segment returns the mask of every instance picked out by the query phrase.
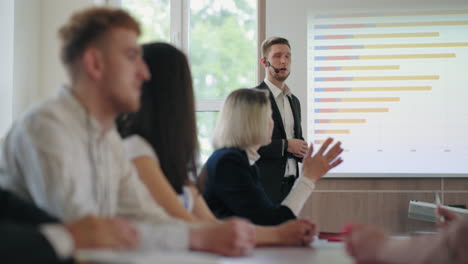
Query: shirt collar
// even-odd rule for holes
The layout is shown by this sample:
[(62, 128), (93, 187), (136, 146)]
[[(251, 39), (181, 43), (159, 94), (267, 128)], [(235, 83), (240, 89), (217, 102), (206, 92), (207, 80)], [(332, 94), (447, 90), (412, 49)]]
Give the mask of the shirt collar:
[(252, 166), (260, 159), (260, 155), (258, 154), (257, 150), (256, 150), (252, 148), (246, 148), (245, 151), (249, 160), (249, 164)]
[(280, 88), (275, 85), (266, 78), (265, 77), (264, 81), (266, 85), (267, 85), (269, 89), (272, 93), (274, 97), (275, 98), (276, 98), (281, 94), (283, 93), (285, 95), (289, 96), (291, 95), (291, 91), (287, 85), (285, 83), (284, 89), (284, 93), (283, 92)]
[(73, 94), (71, 90), (71, 87), (67, 86), (63, 86), (58, 92), (59, 99), (63, 100), (68, 107), (71, 113), (75, 116), (82, 127), (90, 130), (90, 131), (96, 139), (100, 139), (104, 137), (105, 133), (104, 129), (101, 125), (87, 110), (78, 100)]

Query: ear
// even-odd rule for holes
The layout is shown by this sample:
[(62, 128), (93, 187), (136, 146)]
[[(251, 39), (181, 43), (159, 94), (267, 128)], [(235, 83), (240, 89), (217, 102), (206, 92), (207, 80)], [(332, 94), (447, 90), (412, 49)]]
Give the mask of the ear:
[(82, 57), (82, 61), (85, 74), (91, 79), (94, 80), (98, 80), (102, 79), (104, 68), (104, 64), (103, 55), (98, 49), (93, 47), (88, 47), (84, 52)]
[(267, 59), (266, 61), (266, 57), (262, 57), (261, 59), (260, 57), (260, 62), (266, 69), (268, 67), (266, 63)]

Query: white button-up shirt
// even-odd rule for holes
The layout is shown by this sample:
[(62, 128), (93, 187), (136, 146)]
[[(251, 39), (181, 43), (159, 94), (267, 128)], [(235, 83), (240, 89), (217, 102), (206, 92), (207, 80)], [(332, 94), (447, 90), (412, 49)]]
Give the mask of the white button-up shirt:
[(171, 217), (154, 201), (149, 192), (139, 178), (135, 169), (128, 160), (125, 154), (120, 137), (114, 127), (105, 132), (100, 125), (75, 98), (67, 88), (63, 88), (56, 96), (34, 107), (16, 122), (8, 134), (2, 147), (0, 162), (0, 184), (63, 220), (73, 220), (87, 215), (108, 216), (118, 216), (133, 220), (139, 230), (143, 248), (178, 249), (188, 249), (188, 226), (183, 222)]
[[(287, 97), (287, 96), (291, 96), (291, 91), (286, 84), (284, 88), (284, 92), (278, 87), (272, 83), (266, 78), (264, 81), (272, 93), (278, 107), (283, 123), (286, 134), (287, 139), (291, 139), (294, 138), (294, 118), (291, 106)], [(297, 160), (290, 158), (287, 162), (284, 176), (297, 175)]]

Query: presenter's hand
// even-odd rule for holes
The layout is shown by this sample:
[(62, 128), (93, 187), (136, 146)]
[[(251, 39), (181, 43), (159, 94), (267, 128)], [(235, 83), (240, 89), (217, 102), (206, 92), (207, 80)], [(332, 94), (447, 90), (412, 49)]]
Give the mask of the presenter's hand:
[(238, 218), (229, 218), (231, 219), (219, 223), (195, 228), (190, 231), (190, 249), (194, 250), (214, 253), (226, 256), (240, 256), (244, 255), (252, 249), (255, 245), (255, 230), (253, 225), (248, 221)]
[(76, 221), (64, 224), (65, 229), (70, 233), (74, 241), (75, 249), (95, 249), (99, 248), (116, 249), (123, 249), (127, 250), (136, 248), (139, 242), (139, 237), (135, 228), (126, 220), (118, 218), (105, 218), (92, 216), (88, 216)]
[(304, 141), (299, 139), (288, 139), (288, 147), (287, 151), (297, 157), (301, 158), (305, 156), (307, 152), (308, 148), (308, 146), (307, 142)]
[(389, 239), (386, 233), (379, 229), (374, 227), (368, 226), (355, 226), (351, 232), (349, 232), (345, 235), (346, 249), (347, 253), (355, 259), (356, 263), (381, 263), (379, 259), (380, 253)]
[(313, 152), (313, 145), (310, 146), (306, 155), (303, 160), (303, 167), (302, 172), (304, 177), (306, 177), (315, 183), (328, 172), (328, 171), (342, 163), (343, 160), (338, 156), (344, 151), (341, 147), (341, 142), (334, 144), (327, 152), (327, 149), (332, 142), (333, 142), (333, 138), (328, 138), (323, 144), (319, 151), (316, 154), (312, 156)]
[(305, 219), (299, 219), (297, 220), (291, 220), (284, 223), (278, 226), (277, 226), (279, 237), (279, 241), (281, 241), (280, 245), (289, 246), (308, 246), (313, 240), (313, 238), (316, 233), (316, 225), (310, 221)]

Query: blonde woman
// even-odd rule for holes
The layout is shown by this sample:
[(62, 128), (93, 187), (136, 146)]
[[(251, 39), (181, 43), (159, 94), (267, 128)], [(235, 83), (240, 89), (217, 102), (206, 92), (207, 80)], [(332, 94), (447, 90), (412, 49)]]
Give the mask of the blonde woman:
[[(124, 138), (124, 144), (130, 159), (137, 169), (141, 180), (146, 185), (155, 201), (171, 215), (186, 221), (204, 224), (216, 224), (220, 221), (211, 213), (204, 200), (188, 176), (194, 175), (197, 169), (196, 154), (198, 150), (194, 108), (194, 101), (191, 76), (186, 57), (180, 50), (168, 44), (162, 43), (151, 43), (143, 46), (144, 59), (153, 77), (142, 86), (141, 107), (138, 112), (120, 117), (118, 123), (119, 131)], [(277, 226), (255, 226), (255, 245), (305, 245), (311, 242), (316, 226), (307, 220), (293, 220)]]
[(217, 217), (222, 218), (233, 216), (238, 216), (246, 218), (258, 225), (277, 225), (296, 218), (299, 214), (305, 202), (315, 188), (315, 183), (331, 169), (339, 165), (343, 160), (339, 157), (343, 150), (338, 141), (327, 153), (326, 151), (333, 140), (330, 138), (326, 140), (320, 150), (312, 157), (313, 147), (309, 148), (307, 154), (304, 158), (302, 174), (298, 179), (289, 195), (279, 204), (275, 204), (269, 200), (260, 182), (260, 177), (268, 177), (268, 175), (260, 175), (258, 168), (255, 163), (260, 157), (257, 151), (260, 147), (270, 143), (273, 126), (272, 114), (269, 100), (265, 92), (257, 89), (240, 89), (233, 92), (228, 96), (220, 113), (214, 133), (213, 145), (216, 150), (207, 161), (203, 195), (209, 207)]

